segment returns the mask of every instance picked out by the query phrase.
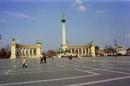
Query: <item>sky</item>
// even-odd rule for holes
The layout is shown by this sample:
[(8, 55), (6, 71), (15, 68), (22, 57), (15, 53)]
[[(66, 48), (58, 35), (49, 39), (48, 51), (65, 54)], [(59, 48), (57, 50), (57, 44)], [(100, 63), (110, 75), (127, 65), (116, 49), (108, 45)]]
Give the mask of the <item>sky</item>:
[(62, 14), (64, 13), (65, 15), (66, 23), (67, 43), (72, 45), (79, 45), (86, 44), (91, 41), (92, 41), (97, 45), (100, 47), (104, 47), (106, 45), (112, 45), (114, 44), (114, 40), (117, 40), (117, 42), (122, 44), (126, 47), (130, 47), (130, 1), (128, 0), (0, 0), (0, 34), (2, 35), (2, 39), (0, 41), (0, 45), (1, 47), (6, 45), (14, 38), (16, 39), (17, 43), (24, 44), (35, 44), (37, 40), (38, 41), (42, 42), (44, 50), (55, 49), (59, 48), (61, 44), (61, 22)]

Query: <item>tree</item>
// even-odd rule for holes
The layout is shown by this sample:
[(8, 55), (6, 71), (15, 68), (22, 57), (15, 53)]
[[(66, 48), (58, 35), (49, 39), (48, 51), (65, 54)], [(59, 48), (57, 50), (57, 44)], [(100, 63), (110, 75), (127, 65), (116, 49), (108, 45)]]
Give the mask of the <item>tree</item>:
[(104, 49), (104, 53), (106, 53), (108, 55), (114, 55), (115, 52), (116, 54), (116, 50), (115, 49), (111, 47), (108, 47)]
[(61, 48), (60, 48), (57, 50), (58, 54), (62, 54), (67, 55), (65, 54), (70, 53), (70, 51), (67, 47), (65, 50)]
[(5, 48), (1, 48), (0, 51), (0, 58), (10, 58), (11, 52), (9, 49)]
[(48, 50), (47, 55), (49, 57), (51, 57), (56, 56), (57, 52), (53, 50)]
[(70, 50), (66, 48), (64, 52), (66, 55), (66, 53), (70, 53)]
[(65, 51), (61, 48), (60, 47), (57, 51), (59, 55), (60, 54), (64, 52)]
[(11, 53), (9, 44), (8, 43), (5, 47), (0, 49), (0, 58), (10, 58)]

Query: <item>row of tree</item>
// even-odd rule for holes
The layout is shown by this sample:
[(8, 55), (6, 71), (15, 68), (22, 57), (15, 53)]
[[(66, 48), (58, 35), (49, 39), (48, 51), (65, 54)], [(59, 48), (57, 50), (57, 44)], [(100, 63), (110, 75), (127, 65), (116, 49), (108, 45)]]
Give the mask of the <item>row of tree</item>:
[(1, 48), (0, 51), (0, 59), (6, 59), (10, 58), (11, 52), (8, 48)]
[(46, 53), (47, 57), (51, 58), (52, 57), (57, 56), (58, 52), (57, 54), (57, 51), (52, 50), (48, 50)]

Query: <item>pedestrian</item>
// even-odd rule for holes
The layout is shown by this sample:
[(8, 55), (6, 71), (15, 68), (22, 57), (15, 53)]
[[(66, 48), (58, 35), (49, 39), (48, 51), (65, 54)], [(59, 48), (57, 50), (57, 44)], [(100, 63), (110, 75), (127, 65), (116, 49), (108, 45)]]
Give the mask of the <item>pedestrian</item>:
[(23, 57), (22, 65), (23, 63), (22, 68), (26, 68), (27, 66), (26, 61), (26, 57)]
[(72, 60), (72, 55), (70, 55), (69, 57), (68, 55), (69, 60)]
[(40, 56), (40, 64), (43, 64), (43, 56)]
[(44, 53), (43, 57), (44, 63), (47, 63), (46, 59), (46, 55)]
[(118, 56), (116, 52), (115, 58), (118, 58), (116, 57)]

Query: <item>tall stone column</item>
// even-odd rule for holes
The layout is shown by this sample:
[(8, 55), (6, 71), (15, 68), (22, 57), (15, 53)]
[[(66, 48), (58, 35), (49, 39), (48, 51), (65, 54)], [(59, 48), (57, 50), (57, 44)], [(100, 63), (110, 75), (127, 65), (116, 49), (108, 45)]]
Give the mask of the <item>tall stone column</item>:
[(61, 23), (62, 21), (62, 45), (61, 45), (63, 50), (65, 51), (66, 47), (67, 49), (66, 40), (66, 32), (65, 23), (66, 21), (64, 15), (62, 17)]
[(16, 58), (16, 42), (14, 38), (13, 38), (11, 42), (11, 58), (10, 56), (11, 59)]

